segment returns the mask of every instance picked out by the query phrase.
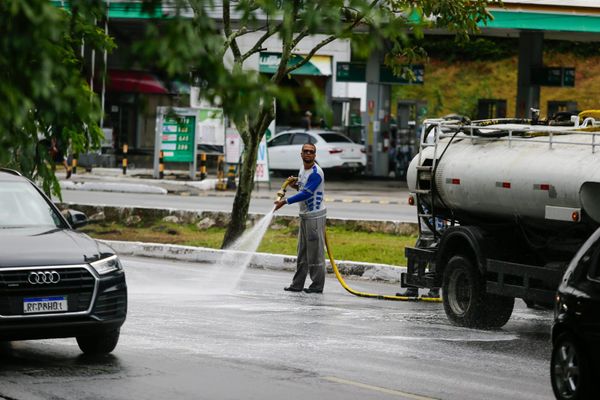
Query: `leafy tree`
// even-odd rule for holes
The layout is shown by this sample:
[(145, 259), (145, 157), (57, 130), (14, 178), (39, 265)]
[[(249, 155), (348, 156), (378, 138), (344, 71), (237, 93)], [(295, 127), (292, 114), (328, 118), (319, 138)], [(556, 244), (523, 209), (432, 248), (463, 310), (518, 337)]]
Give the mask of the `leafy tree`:
[[(443, 28), (462, 38), (477, 29), (477, 24), (490, 18), (485, 5), (496, 0), (290, 0), (224, 0), (217, 2), (198, 0), (186, 0), (168, 4), (176, 4), (170, 19), (149, 29), (150, 40), (139, 48), (142, 54), (155, 60), (156, 66), (172, 75), (185, 75), (190, 69), (203, 84), (203, 94), (215, 104), (221, 104), (240, 132), (245, 148), (240, 170), (240, 177), (232, 211), (232, 218), (225, 235), (223, 247), (232, 242), (244, 231), (252, 191), (259, 143), (274, 116), (273, 98), (293, 108), (295, 102), (291, 93), (280, 84), (289, 73), (307, 63), (313, 55), (326, 45), (340, 39), (351, 39), (354, 52), (363, 57), (376, 50), (387, 52), (386, 62), (397, 73), (411, 74), (402, 67), (415, 59), (425, 56), (422, 48), (412, 42), (414, 38), (423, 38), (423, 28)], [(281, 41), (281, 58), (276, 72), (270, 78), (244, 67), (248, 59), (263, 50), (264, 43), (274, 36)], [(301, 63), (288, 65), (296, 47), (303, 39), (316, 34), (324, 34), (323, 40), (314, 46)], [(262, 33), (252, 47), (246, 50), (241, 49), (238, 42), (244, 35), (257, 31)], [(155, 5), (159, 1), (149, 1)]]
[(99, 145), (102, 133), (98, 126), (100, 107), (95, 95), (91, 91), (82, 74), (83, 65), (80, 57), (82, 40), (88, 48), (92, 47), (99, 50), (113, 48), (113, 43), (95, 24), (95, 20), (101, 20), (104, 14), (104, 3), (98, 0), (71, 0), (69, 11), (54, 6), (49, 0), (1, 0), (0, 5), (0, 133), (0, 165), (16, 169), (32, 179), (40, 179), (44, 192), (60, 195), (60, 188), (54, 173), (48, 144), (53, 136), (64, 153), (70, 141), (73, 152), (79, 152)]

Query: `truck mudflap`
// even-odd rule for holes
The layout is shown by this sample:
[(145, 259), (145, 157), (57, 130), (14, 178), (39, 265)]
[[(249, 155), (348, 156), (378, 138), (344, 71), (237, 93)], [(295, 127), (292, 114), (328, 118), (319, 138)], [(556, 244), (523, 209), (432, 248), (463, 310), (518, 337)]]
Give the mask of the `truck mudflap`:
[(492, 259), (488, 259), (486, 265), (486, 288), (487, 292), (511, 297), (520, 298), (542, 304), (552, 304), (563, 275), (567, 265), (566, 263), (551, 263), (544, 266), (537, 266), (510, 262)]
[(405, 250), (405, 254), (407, 261), (407, 272), (401, 274), (401, 286), (404, 287), (410, 286), (424, 288), (432, 288), (437, 287), (435, 284), (435, 258), (437, 253), (436, 249), (428, 249), (407, 247)]

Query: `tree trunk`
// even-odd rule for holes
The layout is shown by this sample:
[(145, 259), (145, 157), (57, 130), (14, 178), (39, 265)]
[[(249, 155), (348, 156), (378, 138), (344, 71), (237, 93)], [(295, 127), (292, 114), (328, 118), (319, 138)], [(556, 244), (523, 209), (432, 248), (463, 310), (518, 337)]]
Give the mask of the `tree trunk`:
[(231, 220), (227, 228), (221, 248), (225, 248), (232, 244), (237, 238), (241, 236), (245, 229), (251, 195), (253, 188), (257, 157), (260, 140), (262, 135), (258, 138), (251, 134), (249, 141), (244, 150), (244, 154), (240, 171), (239, 182), (231, 214)]

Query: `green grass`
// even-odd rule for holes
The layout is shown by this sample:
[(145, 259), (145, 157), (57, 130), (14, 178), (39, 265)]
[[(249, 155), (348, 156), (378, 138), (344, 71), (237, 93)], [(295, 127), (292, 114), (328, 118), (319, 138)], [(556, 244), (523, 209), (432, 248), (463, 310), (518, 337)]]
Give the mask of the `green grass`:
[[(111, 223), (96, 223), (88, 225), (80, 230), (95, 238), (113, 240), (136, 241), (184, 245), (214, 248), (219, 248), (225, 232), (225, 228), (211, 228), (199, 230), (194, 224), (179, 224), (160, 222), (139, 224), (135, 226), (127, 226), (113, 222)], [(407, 265), (403, 250), (407, 246), (413, 246), (416, 240), (416, 236), (401, 236), (390, 234), (358, 231), (343, 227), (327, 227), (328, 237), (335, 259), (341, 260), (380, 263), (395, 265)], [(296, 255), (297, 237), (297, 227), (281, 227), (281, 229), (269, 229), (265, 235), (257, 251), (267, 253)]]

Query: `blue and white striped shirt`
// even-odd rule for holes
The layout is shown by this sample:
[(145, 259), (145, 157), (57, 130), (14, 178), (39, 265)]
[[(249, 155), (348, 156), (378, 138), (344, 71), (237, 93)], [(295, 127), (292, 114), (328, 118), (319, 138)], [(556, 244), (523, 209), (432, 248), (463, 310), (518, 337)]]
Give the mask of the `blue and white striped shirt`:
[(315, 163), (311, 168), (307, 169), (301, 168), (298, 177), (298, 183), (299, 193), (287, 199), (287, 204), (299, 203), (300, 210), (300, 214), (308, 214), (320, 211), (325, 209), (324, 198), (324, 174), (321, 168)]

